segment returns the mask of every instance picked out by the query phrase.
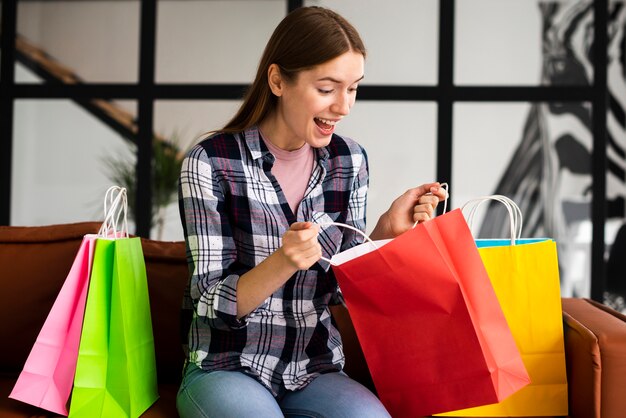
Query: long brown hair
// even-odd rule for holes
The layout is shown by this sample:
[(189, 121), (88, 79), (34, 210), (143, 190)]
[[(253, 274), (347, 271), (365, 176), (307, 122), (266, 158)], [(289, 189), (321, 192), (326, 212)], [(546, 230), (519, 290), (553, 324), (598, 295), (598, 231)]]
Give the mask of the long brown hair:
[(277, 98), (272, 93), (268, 84), (267, 72), (270, 64), (277, 64), (283, 77), (288, 81), (293, 81), (298, 73), (333, 59), (348, 51), (355, 51), (367, 56), (364, 44), (357, 31), (345, 18), (326, 8), (312, 6), (299, 8), (288, 14), (275, 29), (262, 55), (254, 81), (247, 91), (241, 106), (235, 115), (220, 132), (233, 133), (240, 132), (261, 122), (277, 106)]

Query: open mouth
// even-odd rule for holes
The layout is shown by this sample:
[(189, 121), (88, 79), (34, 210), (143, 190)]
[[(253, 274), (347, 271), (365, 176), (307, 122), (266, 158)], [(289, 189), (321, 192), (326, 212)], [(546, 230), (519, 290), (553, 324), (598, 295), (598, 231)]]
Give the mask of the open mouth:
[(314, 120), (317, 126), (321, 129), (323, 133), (328, 134), (332, 134), (336, 125), (337, 121), (329, 120), (316, 117)]

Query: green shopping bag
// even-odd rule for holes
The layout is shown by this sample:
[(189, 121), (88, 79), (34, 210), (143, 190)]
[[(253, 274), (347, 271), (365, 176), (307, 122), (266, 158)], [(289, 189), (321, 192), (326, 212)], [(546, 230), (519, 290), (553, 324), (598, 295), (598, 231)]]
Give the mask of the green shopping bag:
[(139, 416), (158, 399), (155, 356), (146, 274), (140, 238), (118, 238), (97, 238), (83, 325), (69, 413), (69, 417), (104, 417), (108, 418), (125, 417), (133, 418)]

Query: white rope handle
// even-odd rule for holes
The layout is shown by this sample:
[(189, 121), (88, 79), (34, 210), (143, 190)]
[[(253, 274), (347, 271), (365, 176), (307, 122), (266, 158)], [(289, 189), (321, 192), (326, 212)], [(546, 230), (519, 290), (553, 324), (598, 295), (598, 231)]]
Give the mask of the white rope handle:
[[(345, 228), (350, 229), (360, 234), (376, 249), (379, 247), (376, 244), (369, 236), (359, 229), (347, 224), (334, 222), (328, 222), (326, 223), (317, 223), (318, 225), (323, 226), (337, 226)], [(449, 196), (449, 188), (448, 183), (440, 183), (440, 187), (445, 188), (446, 192), (446, 197), (444, 201), (444, 206), (443, 213), (446, 213), (447, 209), (447, 205)], [(321, 260), (328, 262), (329, 264), (334, 265), (330, 259), (321, 256)], [(419, 222), (414, 222), (413, 229), (417, 226)]]
[[(443, 188), (445, 188), (446, 192), (446, 197), (444, 200), (443, 214), (445, 214), (447, 210), (447, 206), (449, 197), (449, 188), (448, 183), (444, 182), (442, 183), (440, 183), (440, 187)], [(413, 228), (414, 228), (418, 225), (419, 221), (417, 221), (413, 224)]]
[[(119, 205), (121, 199), (121, 195), (115, 195), (116, 187), (111, 187), (105, 192), (104, 205), (104, 219), (97, 236), (101, 236), (105, 237), (108, 236), (113, 228), (111, 224), (113, 220), (112, 215)], [(109, 203), (112, 207), (107, 207)]]
[(474, 204), (468, 217), (468, 224), (471, 230), (476, 211), (482, 204), (490, 200), (497, 201), (503, 204), (509, 213), (510, 227), (510, 236), (512, 245), (515, 245), (515, 238), (521, 236), (521, 227), (522, 217), (521, 212), (515, 203), (510, 199), (505, 196), (499, 195), (493, 195), (491, 196), (485, 196), (470, 200), (462, 207), (462, 211), (468, 204)]
[[(124, 208), (127, 204), (126, 199), (126, 190), (117, 186), (112, 186), (107, 190), (107, 194), (105, 196), (105, 216), (105, 220), (107, 223), (107, 229), (112, 229), (114, 234), (118, 232), (119, 219)], [(111, 203), (111, 207), (108, 212), (106, 208), (107, 195)]]
[(519, 211), (512, 205), (510, 200), (500, 195), (494, 195), (492, 196), (484, 197), (473, 199), (466, 203), (466, 205), (469, 203), (476, 203), (472, 207), (468, 217), (468, 224), (473, 224), (474, 216), (478, 209), (483, 203), (493, 200), (503, 203), (505, 207), (509, 213), (510, 219), (513, 224), (515, 233), (511, 235), (516, 235), (518, 228), (519, 216)]
[[(523, 216), (521, 210), (517, 204), (513, 200), (506, 196), (502, 195), (494, 195), (492, 200), (496, 200), (511, 208), (513, 212), (513, 219), (515, 235), (511, 235), (512, 237), (521, 238), (523, 225)], [(487, 200), (483, 200), (483, 202), (478, 203), (472, 210), (472, 219), (479, 206)], [(508, 212), (511, 214), (511, 211)]]
[[(317, 225), (324, 226), (336, 226), (345, 228), (350, 229), (362, 235), (367, 241), (373, 245), (375, 249), (378, 249), (378, 247), (372, 239), (366, 234), (362, 231), (357, 228), (347, 224), (335, 222), (328, 222), (326, 223), (317, 223)], [(334, 265), (330, 259), (321, 256), (321, 260), (325, 261), (332, 265)]]
[(105, 194), (104, 203), (104, 208), (105, 220), (109, 213), (109, 209), (107, 207), (107, 202), (108, 202), (113, 205), (114, 203), (117, 196), (115, 194), (116, 191), (120, 191), (118, 186), (112, 186), (108, 188)]
[(492, 195), (488, 196), (484, 196), (472, 199), (465, 203), (461, 208), (462, 212), (467, 206), (471, 206), (471, 210), (467, 218), (467, 222), (470, 229), (471, 229), (475, 214), (479, 207), (484, 203), (491, 200), (493, 201), (497, 201), (503, 204), (509, 213), (511, 245), (515, 245), (515, 240), (521, 238), (523, 223), (523, 218), (521, 210), (513, 200), (503, 195)]
[[(105, 213), (105, 218), (98, 235), (104, 237), (109, 237), (119, 235), (118, 229), (119, 219), (123, 210), (123, 202), (125, 198), (125, 190), (123, 193), (122, 189), (116, 186), (112, 186), (107, 191), (105, 195), (104, 205)], [(110, 208), (106, 207), (108, 202), (111, 206)]]
[[(127, 214), (128, 209), (127, 192), (125, 188), (117, 186), (112, 186), (106, 191), (104, 202), (104, 208), (105, 218), (98, 233), (98, 236), (103, 237), (129, 237), (128, 229)], [(123, 215), (123, 219), (120, 227), (120, 219)], [(108, 203), (112, 206), (107, 207)]]
[[(115, 218), (115, 222), (114, 222), (116, 237), (121, 236), (128, 238), (129, 234), (128, 229), (128, 224), (127, 219), (128, 209), (127, 190), (124, 188), (120, 188), (119, 193), (121, 195), (121, 199), (118, 208)], [(122, 215), (123, 217), (123, 221), (120, 227), (118, 229), (118, 224)]]
[[(127, 215), (128, 211), (127, 190), (124, 188), (119, 188), (118, 196), (120, 196), (119, 202), (117, 208), (113, 212), (111, 217), (113, 221), (113, 233), (115, 238), (122, 237), (129, 237), (128, 228)], [(123, 215), (123, 221), (120, 226), (120, 219)]]
[[(354, 227), (350, 225), (339, 222), (321, 222), (316, 225), (325, 226), (338, 226), (338, 227), (350, 229), (361, 234), (377, 251), (378, 247), (374, 241), (364, 232), (359, 229)], [(440, 187), (445, 188), (446, 192), (446, 197), (443, 204), (443, 213), (447, 213), (446, 212), (448, 205), (448, 198), (451, 196), (448, 192), (448, 183), (441, 183)], [(334, 264), (331, 260), (325, 257), (321, 257), (321, 260), (323, 260), (330, 264)], [(413, 229), (417, 226), (418, 222), (413, 223)]]

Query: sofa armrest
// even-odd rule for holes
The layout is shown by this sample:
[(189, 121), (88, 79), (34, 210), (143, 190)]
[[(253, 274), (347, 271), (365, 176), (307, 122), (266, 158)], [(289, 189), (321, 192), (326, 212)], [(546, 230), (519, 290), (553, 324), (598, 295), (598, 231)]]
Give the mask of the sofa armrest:
[(570, 418), (615, 418), (622, 417), (626, 408), (626, 398), (623, 391), (626, 386), (626, 316), (592, 300), (572, 298), (562, 298), (566, 355), (569, 391)]

